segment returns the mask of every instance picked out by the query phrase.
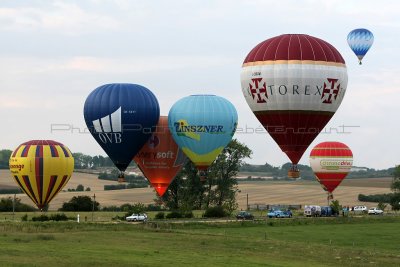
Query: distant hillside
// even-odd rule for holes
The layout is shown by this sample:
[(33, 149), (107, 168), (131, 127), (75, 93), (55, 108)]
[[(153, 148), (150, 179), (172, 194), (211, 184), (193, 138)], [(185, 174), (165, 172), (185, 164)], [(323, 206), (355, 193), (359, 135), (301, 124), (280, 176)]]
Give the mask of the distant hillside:
[[(109, 157), (104, 157), (100, 155), (96, 156), (92, 156), (83, 154), (84, 153), (73, 153), (72, 154), (74, 158), (74, 169), (77, 170), (83, 169), (84, 170), (88, 169), (111, 168), (109, 167), (114, 168), (114, 165)], [(2, 149), (4, 150), (0, 150), (0, 169), (8, 169), (9, 159), (11, 155), (12, 151), (7, 149)], [(129, 165), (132, 167), (136, 167), (136, 164), (132, 161), (133, 162)]]
[[(89, 169), (98, 170), (104, 168), (115, 168), (109, 157), (87, 155), (80, 153), (73, 153), (75, 161), (75, 170), (80, 170)], [(267, 163), (263, 165), (258, 165), (246, 164), (240, 168), (240, 172), (251, 173), (262, 173), (266, 176), (280, 178), (287, 177), (287, 173), (291, 165), (292, 164), (288, 162), (279, 167), (273, 166)], [(370, 178), (391, 177), (395, 167), (381, 170), (364, 167), (353, 167), (351, 172), (347, 177), (347, 179), (356, 178)], [(305, 180), (314, 180), (314, 175), (311, 168), (307, 165), (303, 165), (299, 164), (298, 167), (301, 173), (301, 178)], [(13, 151), (5, 149), (0, 151), (0, 169), (8, 169), (8, 164), (9, 158), (12, 152)], [(131, 168), (135, 168), (136, 164), (132, 161), (130, 165)], [(260, 175), (256, 174), (255, 177)]]
[[(246, 164), (240, 168), (240, 172), (251, 173), (251, 172), (258, 173), (263, 173), (267, 176), (271, 177), (282, 178), (287, 177), (287, 173), (290, 168), (291, 164), (289, 162), (284, 164), (280, 167), (275, 167), (267, 163), (264, 165), (258, 165)], [(362, 167), (358, 167), (354, 166), (349, 174), (346, 179), (359, 178), (372, 178), (391, 177), (393, 174), (394, 168), (395, 167), (381, 170), (376, 170), (372, 168)], [(314, 175), (310, 166), (298, 164), (298, 168), (300, 169), (301, 178), (305, 180), (315, 180)]]

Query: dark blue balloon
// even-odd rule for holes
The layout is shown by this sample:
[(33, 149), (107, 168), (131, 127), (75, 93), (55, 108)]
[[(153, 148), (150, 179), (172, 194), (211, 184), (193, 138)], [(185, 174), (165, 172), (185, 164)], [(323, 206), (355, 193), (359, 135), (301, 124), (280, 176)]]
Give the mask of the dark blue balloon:
[(142, 86), (134, 84), (107, 84), (97, 88), (87, 97), (84, 107), (84, 115), (87, 126), (93, 136), (117, 167), (120, 171), (124, 171), (137, 153), (142, 147), (151, 135), (158, 122), (160, 113), (158, 101), (153, 93), (148, 89)]

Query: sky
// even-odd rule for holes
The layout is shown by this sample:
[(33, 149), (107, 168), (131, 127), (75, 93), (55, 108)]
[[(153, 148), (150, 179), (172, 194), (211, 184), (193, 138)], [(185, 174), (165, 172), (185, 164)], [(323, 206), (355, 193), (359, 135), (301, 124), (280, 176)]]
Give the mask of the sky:
[[(106, 155), (90, 134), (83, 132), (86, 127), (83, 116), (83, 105), (89, 93), (100, 85), (119, 82), (140, 84), (150, 89), (158, 99), (162, 115), (167, 115), (170, 108), (180, 98), (193, 94), (216, 94), (231, 101), (239, 113), (239, 127), (248, 128), (248, 133), (235, 134), (235, 138), (244, 143), (253, 151), (252, 158), (246, 161), (253, 164), (269, 164), (279, 166), (289, 161), (287, 157), (267, 133), (253, 130), (261, 127), (245, 101), (241, 90), (240, 75), (243, 60), (253, 47), (262, 41), (281, 34), (292, 33), (304, 33), (323, 39), (336, 47), (346, 61), (349, 82), (344, 100), (335, 115), (305, 153), (299, 163), (309, 165), (308, 156), (313, 146), (324, 141), (337, 141), (345, 143), (352, 149), (354, 156), (354, 165), (380, 169), (392, 167), (400, 163), (399, 144), (400, 121), (397, 116), (400, 106), (400, 56), (397, 52), (400, 41), (400, 1), (374, 1), (331, 0), (327, 1), (247, 0), (138, 1), (118, 0), (34, 1), (2, 0), (0, 4), (0, 122), (1, 128), (0, 149), (15, 149), (20, 143), (34, 139), (52, 139), (67, 145), (71, 151), (94, 155)], [(347, 44), (347, 33), (356, 28), (366, 28), (373, 32), (375, 38), (373, 46), (365, 57), (361, 66)]]

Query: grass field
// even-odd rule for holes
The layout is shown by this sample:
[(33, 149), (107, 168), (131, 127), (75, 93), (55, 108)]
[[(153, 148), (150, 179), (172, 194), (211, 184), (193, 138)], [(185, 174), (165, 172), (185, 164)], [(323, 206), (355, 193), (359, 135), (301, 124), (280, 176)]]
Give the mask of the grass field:
[(175, 224), (164, 222), (142, 224), (114, 223), (89, 223), (63, 222), (42, 223), (26, 222), (0, 222), (0, 266), (158, 266), (328, 266), (400, 266), (400, 245), (396, 239), (400, 234), (400, 218), (392, 216), (383, 217), (295, 219), (291, 220), (263, 220), (251, 222), (205, 223)]

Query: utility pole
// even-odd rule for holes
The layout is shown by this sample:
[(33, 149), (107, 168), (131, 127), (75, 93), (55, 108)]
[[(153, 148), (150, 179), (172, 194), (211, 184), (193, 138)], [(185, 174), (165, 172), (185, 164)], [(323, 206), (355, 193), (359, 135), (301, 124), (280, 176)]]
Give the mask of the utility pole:
[(92, 209), (92, 223), (94, 220), (94, 215), (95, 201), (95, 192), (93, 196)]
[(13, 222), (15, 219), (15, 206), (16, 198), (16, 194), (14, 194), (13, 203)]
[(248, 194), (247, 192), (246, 197), (246, 205), (247, 209), (245, 210), (249, 210), (249, 204), (248, 199), (249, 201)]

